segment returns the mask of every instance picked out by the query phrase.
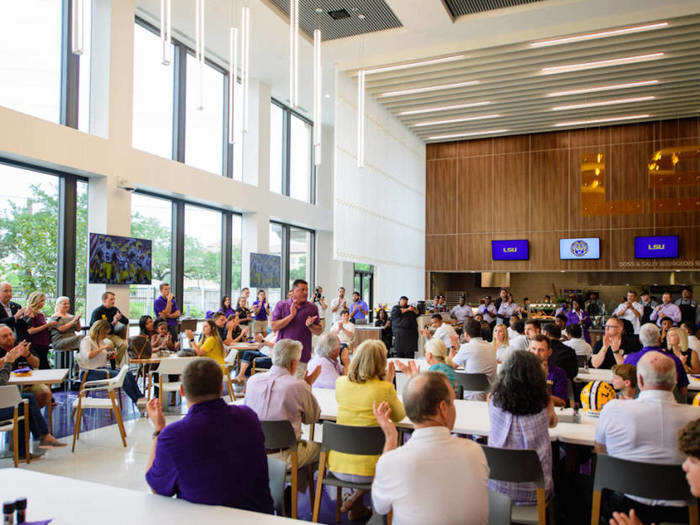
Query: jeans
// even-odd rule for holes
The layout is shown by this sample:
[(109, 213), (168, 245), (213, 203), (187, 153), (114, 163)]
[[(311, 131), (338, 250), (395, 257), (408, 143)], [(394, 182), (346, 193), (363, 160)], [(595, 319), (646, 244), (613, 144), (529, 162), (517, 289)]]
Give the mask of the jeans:
[[(44, 418), (41, 413), (39, 406), (34, 395), (30, 393), (21, 393), (22, 398), (28, 401), (29, 407), (29, 413), (27, 418), (29, 422), (29, 427), (32, 435), (36, 440), (50, 433), (48, 427)], [(20, 457), (25, 457), (24, 426), (24, 421), (20, 421), (18, 425), (19, 439), (18, 438), (19, 448), (18, 453)], [(0, 410), (0, 421), (14, 418), (14, 408), (5, 408)], [(24, 415), (24, 404), (20, 404), (20, 415)]]
[[(129, 398), (135, 403), (141, 398), (144, 397), (140, 390), (132, 373), (128, 371), (125, 376), (122, 388)], [(87, 381), (103, 380), (107, 378), (106, 372), (110, 378), (118, 375), (119, 370), (114, 370), (110, 368), (100, 368), (102, 369), (90, 370), (87, 375)]]

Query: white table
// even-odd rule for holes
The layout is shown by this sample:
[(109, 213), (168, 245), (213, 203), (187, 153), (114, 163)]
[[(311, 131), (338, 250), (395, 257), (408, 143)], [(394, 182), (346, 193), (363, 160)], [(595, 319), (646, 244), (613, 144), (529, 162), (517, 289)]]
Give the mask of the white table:
[[(612, 382), (612, 370), (608, 369), (601, 369), (589, 368), (587, 372), (584, 368), (579, 368), (579, 373), (574, 380), (586, 383), (595, 380), (600, 380), (608, 382)], [(700, 379), (688, 375), (689, 382), (688, 391), (700, 391)]]
[(181, 500), (95, 483), (21, 469), (0, 469), (0, 491), (4, 501), (24, 497), (28, 498), (27, 521), (52, 518), (51, 525), (86, 523), (98, 523), (102, 525), (123, 525), (128, 522), (141, 525), (182, 524), (199, 523), (228, 525), (232, 523), (261, 525), (300, 522), (296, 520), (226, 507), (195, 504)]
[[(49, 386), (56, 384), (60, 384), (64, 382), (69, 372), (69, 369), (34, 369), (27, 375), (18, 375), (13, 372), (10, 376), (8, 383), (21, 387), (30, 386), (37, 384), (44, 384)], [(50, 431), (53, 432), (52, 417), (53, 406), (50, 402), (47, 407), (48, 423)]]

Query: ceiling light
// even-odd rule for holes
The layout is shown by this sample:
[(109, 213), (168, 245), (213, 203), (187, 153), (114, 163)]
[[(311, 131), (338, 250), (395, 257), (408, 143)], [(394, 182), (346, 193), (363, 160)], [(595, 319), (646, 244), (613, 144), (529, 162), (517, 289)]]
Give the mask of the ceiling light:
[(577, 71), (628, 64), (633, 63), (648, 61), (659, 59), (665, 55), (662, 51), (657, 53), (612, 59), (575, 64), (571, 64), (559, 66), (554, 66), (542, 68), (541, 74), (546, 75), (556, 74)]
[(358, 16), (358, 19), (363, 20), (367, 17), (364, 14), (360, 13), (356, 16)]
[(365, 75), (369, 74), (373, 74), (418, 67), (456, 61), (466, 58), (466, 55), (462, 54), (439, 58), (422, 61), (383, 67), (365, 70)]
[(632, 115), (626, 116), (605, 118), (577, 121), (565, 122), (554, 124), (555, 127), (575, 126), (582, 125), (594, 124), (627, 120), (639, 119), (643, 118), (647, 118), (651, 116), (650, 114), (641, 114), (639, 115)]
[(478, 120), (493, 118), (497, 118), (502, 115), (496, 114), (491, 114), (489, 115), (482, 115), (469, 117), (459, 118), (437, 121), (426, 121), (418, 123), (411, 125), (415, 127), (432, 126), (437, 125), (454, 123), (471, 121)]
[(492, 102), (488, 101), (464, 104), (446, 106), (441, 106), (425, 108), (413, 110), (409, 110), (398, 113), (399, 116), (406, 115), (410, 115), (443, 111), (446, 111), (460, 109), (475, 107), (488, 105)]
[(196, 58), (198, 62), (198, 82), (199, 86), (197, 110), (204, 110), (204, 83), (205, 61), (205, 10), (206, 12), (205, 0), (196, 0)]
[(298, 103), (298, 77), (299, 35), (299, 0), (290, 0), (289, 45), (289, 65), (290, 95), (289, 97), (292, 108), (296, 108)]
[(532, 42), (529, 47), (544, 47), (563, 44), (615, 36), (632, 33), (658, 29), (669, 26), (668, 21), (659, 23), (630, 27), (621, 29), (611, 30), (568, 37), (559, 38), (545, 41)]
[(455, 138), (473, 136), (491, 134), (504, 133), (510, 131), (507, 129), (497, 129), (495, 130), (488, 130), (472, 132), (462, 133), (443, 135), (432, 136), (428, 137), (428, 140), (435, 140)]
[(250, 38), (251, 34), (250, 21), (250, 9), (247, 5), (242, 7), (241, 12), (241, 57), (243, 94), (242, 99), (242, 120), (241, 127), (242, 133), (247, 133), (248, 129), (249, 113), (248, 104), (249, 106), (249, 84), (250, 62)]
[(553, 107), (552, 110), (557, 111), (569, 110), (604, 106), (637, 102), (652, 100), (657, 98), (654, 96), (645, 96), (643, 97), (636, 97), (620, 99), (616, 99), (603, 101), (569, 105)]
[(590, 93), (606, 91), (611, 90), (632, 88), (658, 84), (660, 80), (651, 80), (647, 81), (642, 81), (629, 83), (608, 85), (564, 91), (558, 92), (553, 92), (546, 95), (548, 97), (565, 96)]
[(85, 0), (75, 0), (72, 2), (71, 21), (71, 49), (73, 54), (82, 55), (85, 50), (85, 34), (87, 10), (85, 4)]
[(477, 81), (468, 81), (459, 83), (438, 85), (419, 88), (415, 88), (397, 91), (383, 93), (379, 95), (379, 98), (393, 97), (398, 96), (443, 90), (452, 89), (462, 87), (471, 86), (479, 83)]
[[(234, 110), (234, 105), (236, 89), (236, 81), (238, 66), (238, 29), (235, 27), (230, 27), (229, 36), (229, 64), (228, 87), (228, 142), (232, 144), (236, 143), (236, 132), (235, 128), (236, 122)], [(235, 108), (237, 113), (238, 108)]]
[(171, 0), (161, 0), (160, 13), (160, 31), (162, 50), (162, 64), (167, 66), (171, 63), (172, 57), (171, 37), (172, 29), (172, 13)]

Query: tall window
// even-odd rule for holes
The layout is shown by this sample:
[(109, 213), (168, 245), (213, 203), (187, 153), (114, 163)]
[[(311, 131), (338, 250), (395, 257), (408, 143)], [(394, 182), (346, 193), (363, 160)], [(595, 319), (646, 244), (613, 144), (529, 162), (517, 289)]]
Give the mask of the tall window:
[(283, 194), (282, 180), (283, 182), (284, 158), (284, 149), (283, 145), (284, 139), (284, 126), (285, 114), (283, 109), (274, 102), (271, 106), (270, 136), (271, 140), (270, 145), (270, 190), (279, 193)]
[(91, 28), (92, 0), (84, 0), (84, 5), (86, 16), (86, 29), (85, 48), (82, 55), (79, 56), (79, 88), (78, 129), (87, 133), (91, 130), (89, 128), (90, 120), (90, 94), (91, 56), (92, 48), (90, 34)]
[(133, 137), (132, 142), (134, 147), (166, 158), (172, 158), (173, 130), (173, 99), (174, 83), (173, 62), (168, 66), (161, 65), (162, 45), (159, 36), (137, 23), (134, 34), (134, 80), (133, 103)]
[(315, 277), (314, 254), (314, 242), (315, 236), (313, 231), (284, 224), (270, 222), (270, 243), (269, 248), (270, 254), (279, 255), (281, 260), (281, 282), (283, 286), (281, 290), (270, 290), (271, 302), (285, 295), (296, 279), (305, 279), (309, 284), (309, 289), (313, 289)]
[(234, 215), (232, 217), (232, 236), (231, 240), (232, 250), (231, 285), (233, 295), (235, 295), (236, 291), (241, 289), (242, 284), (242, 220), (240, 215)]
[(222, 174), (223, 170), (224, 90), (224, 74), (211, 66), (205, 64), (201, 82), (200, 81), (200, 70), (197, 60), (191, 55), (187, 53), (187, 84), (185, 154), (185, 162), (190, 165), (213, 173)]
[(81, 313), (84, 320), (88, 314), (86, 310), (87, 304), (87, 268), (89, 235), (88, 232), (88, 182), (77, 181), (76, 229), (76, 248), (75, 263), (76, 267), (75, 276), (75, 313)]
[(171, 283), (172, 277), (171, 273), (172, 219), (172, 206), (171, 201), (135, 193), (131, 200), (131, 237), (148, 239), (152, 241), (152, 285), (130, 285), (130, 311), (128, 316), (132, 319), (136, 319), (145, 314), (153, 315), (153, 303), (159, 292), (159, 285), (163, 282)]
[(183, 306), (185, 315), (200, 318), (204, 317), (207, 311), (216, 311), (219, 307), (221, 291), (221, 276), (222, 216), (221, 212), (188, 204), (185, 208), (184, 290)]
[(289, 256), (289, 286), (291, 290), (293, 281), (297, 279), (303, 279), (308, 281), (310, 290), (313, 284), (313, 277), (311, 273), (311, 263), (312, 251), (311, 244), (312, 234), (307, 230), (290, 227)]
[[(281, 266), (280, 270), (281, 280), (281, 284), (283, 284), (282, 252), (283, 252), (283, 225), (276, 223), (270, 223), (269, 238), (269, 254), (280, 256)], [(270, 304), (273, 305), (281, 299), (281, 288), (272, 288), (267, 290), (267, 293)]]
[(306, 202), (310, 202), (311, 181), (312, 177), (311, 142), (312, 126), (305, 121), (294, 115), (291, 115), (291, 122), (290, 131), (291, 141), (290, 145), (289, 182), (290, 189), (289, 194), (292, 197)]

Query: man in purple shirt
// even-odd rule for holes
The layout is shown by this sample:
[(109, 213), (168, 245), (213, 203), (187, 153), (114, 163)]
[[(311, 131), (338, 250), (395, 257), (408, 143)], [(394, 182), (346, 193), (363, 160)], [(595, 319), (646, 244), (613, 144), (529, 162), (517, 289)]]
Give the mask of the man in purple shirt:
[(671, 294), (667, 292), (662, 295), (662, 304), (658, 305), (651, 314), (650, 319), (652, 321), (656, 321), (657, 326), (661, 326), (661, 321), (664, 317), (668, 317), (672, 319), (674, 325), (678, 325), (681, 320), (681, 312), (679, 306), (671, 302)]
[(167, 283), (162, 283), (159, 288), (161, 295), (154, 300), (154, 312), (157, 317), (165, 320), (169, 331), (173, 337), (173, 342), (177, 342), (178, 338), (177, 327), (180, 314), (179, 308), (176, 300), (171, 292), (170, 285)]
[(312, 334), (320, 335), (323, 329), (319, 321), (318, 309), (314, 304), (308, 301), (308, 283), (302, 279), (296, 279), (288, 299), (277, 303), (271, 317), (271, 329), (277, 333), (277, 341), (284, 339), (290, 339), (300, 342), (303, 347), (301, 358), (296, 374), (298, 378), (303, 378), (306, 371), (306, 365), (311, 358), (312, 348)]
[(689, 381), (684, 366), (680, 359), (671, 352), (667, 352), (660, 347), (661, 338), (659, 328), (652, 323), (645, 323), (640, 329), (639, 338), (643, 347), (641, 351), (629, 354), (624, 359), (624, 364), (631, 364), (636, 366), (641, 357), (648, 352), (653, 351), (658, 351), (671, 358), (675, 364), (677, 375), (676, 389), (678, 398), (684, 401), (686, 397)]
[(154, 493), (169, 497), (174, 496), (195, 503), (233, 507), (258, 512), (273, 513), (273, 502), (269, 487), (268, 465), (261, 425), (254, 411), (245, 406), (228, 405), (221, 397), (223, 375), (220, 367), (213, 359), (202, 358), (191, 361), (182, 374), (181, 395), (186, 398), (189, 410), (184, 418), (167, 426), (158, 397), (153, 399), (147, 405), (148, 415), (155, 427), (153, 447), (146, 474), (146, 480)]
[(551, 397), (552, 401), (555, 406), (566, 406), (568, 397), (568, 380), (565, 371), (561, 368), (553, 364), (551, 360), (552, 352), (549, 338), (542, 334), (537, 334), (530, 342), (529, 351), (539, 357), (545, 371), (547, 383), (551, 385)]

